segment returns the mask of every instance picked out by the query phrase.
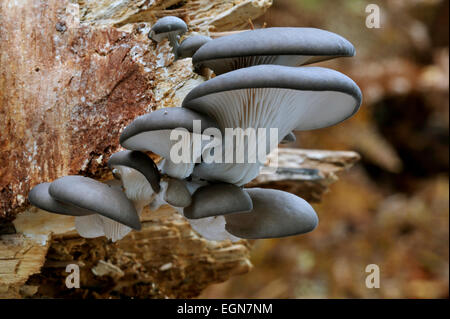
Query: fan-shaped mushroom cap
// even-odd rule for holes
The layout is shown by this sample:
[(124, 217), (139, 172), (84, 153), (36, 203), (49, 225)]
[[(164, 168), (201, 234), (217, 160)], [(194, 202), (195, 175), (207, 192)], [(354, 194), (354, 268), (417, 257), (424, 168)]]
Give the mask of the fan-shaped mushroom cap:
[(54, 213), (73, 216), (84, 216), (89, 215), (97, 213), (96, 212), (88, 210), (59, 201), (56, 200), (50, 196), (49, 191), (49, 187), (51, 183), (42, 183), (35, 186), (29, 193), (28, 198), (31, 204), (43, 210)]
[(184, 34), (187, 30), (187, 26), (185, 22), (181, 19), (177, 17), (173, 16), (167, 16), (160, 19), (153, 25), (149, 34), (150, 38), (158, 42), (165, 38), (166, 38), (170, 35), (179, 35)]
[(183, 58), (192, 57), (201, 46), (212, 40), (210, 37), (202, 35), (195, 35), (190, 37), (189, 37), (182, 41), (177, 50), (179, 58)]
[(246, 190), (250, 196), (253, 202), (253, 210), (250, 212), (225, 215), (226, 223), (226, 230), (233, 235), (241, 238), (254, 239), (282, 237), (296, 235), (306, 233), (312, 231), (318, 224), (318, 218), (313, 208), (303, 199), (293, 194), (278, 190), (270, 189), (252, 188)]
[(201, 187), (195, 191), (192, 197), (192, 204), (184, 209), (184, 216), (190, 219), (195, 219), (240, 212), (250, 211), (252, 208), (252, 202), (249, 195), (243, 189), (231, 184), (219, 183)]
[(104, 216), (135, 229), (140, 230), (141, 226), (137, 212), (132, 202), (127, 198), (123, 192), (116, 188), (89, 178), (80, 176), (66, 176), (58, 179), (51, 183), (48, 190), (51, 197), (59, 201), (97, 213)]
[(296, 141), (296, 137), (294, 133), (292, 132), (289, 133), (282, 139), (280, 143), (282, 144), (286, 144), (295, 142)]
[(160, 174), (158, 168), (155, 163), (150, 157), (143, 153), (139, 151), (123, 151), (115, 153), (111, 156), (108, 162), (108, 166), (112, 169), (118, 166), (124, 166), (129, 167), (136, 170), (144, 176), (150, 184), (154, 192), (159, 192), (160, 188)]
[[(205, 82), (193, 89), (185, 98), (183, 102), (183, 108), (188, 108), (216, 120), (223, 133), (226, 128), (267, 128), (278, 128), (278, 142), (292, 130), (305, 130), (321, 128), (336, 124), (352, 116), (359, 108), (362, 97), (360, 89), (350, 78), (336, 71), (318, 67), (304, 67), (300, 68), (272, 65), (259, 65), (226, 73)], [(195, 168), (201, 178), (226, 182), (238, 185), (243, 185), (255, 177), (259, 171), (258, 166), (251, 164), (222, 163), (202, 164)], [(268, 148), (266, 154), (273, 150)]]
[(167, 16), (157, 21), (153, 26), (149, 34), (149, 38), (159, 42), (164, 38), (168, 38), (174, 54), (174, 59), (177, 60), (178, 56), (177, 50), (179, 46), (178, 42), (179, 40), (179, 36), (187, 31), (187, 26), (185, 22), (181, 19), (177, 17), (171, 16)]
[(194, 55), (192, 61), (195, 67), (207, 67), (213, 70), (218, 75), (240, 68), (262, 64), (274, 64), (290, 66), (298, 66), (330, 59), (337, 57), (346, 57), (355, 55), (355, 50), (352, 44), (344, 38), (334, 33), (314, 28), (296, 28), (278, 27), (253, 30), (217, 38), (202, 46)]
[[(207, 116), (199, 114), (194, 111), (178, 107), (171, 107), (157, 110), (139, 117), (135, 119), (132, 123), (125, 128), (120, 137), (120, 142), (123, 147), (131, 150), (150, 151), (165, 158), (166, 163), (163, 168), (169, 170), (164, 172), (171, 176), (182, 179), (190, 175), (195, 163), (182, 163), (170, 165), (170, 151), (173, 145), (178, 142), (170, 139), (171, 132), (175, 129), (185, 129), (189, 132), (193, 132), (194, 128), (194, 121), (200, 121), (202, 131), (210, 127), (217, 127), (217, 124)], [(200, 156), (202, 150), (197, 150), (200, 154), (194, 154), (194, 156)], [(190, 138), (191, 145), (193, 138)]]

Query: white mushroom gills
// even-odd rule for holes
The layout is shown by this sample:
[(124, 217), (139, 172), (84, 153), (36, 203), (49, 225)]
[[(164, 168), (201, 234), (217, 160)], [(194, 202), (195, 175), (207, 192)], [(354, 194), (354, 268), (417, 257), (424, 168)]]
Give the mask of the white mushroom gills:
[[(335, 123), (343, 112), (351, 112), (354, 107), (354, 100), (352, 96), (340, 92), (328, 91), (305, 91), (277, 88), (250, 88), (216, 93), (208, 96), (208, 108), (204, 108), (208, 116), (214, 117), (224, 132), (226, 128), (274, 128), (278, 129), (278, 139), (275, 145), (270, 145), (270, 131), (266, 130), (266, 154), (270, 153), (283, 138), (293, 130), (299, 127), (314, 128), (314, 123), (317, 122), (316, 114), (320, 114), (321, 122)], [(219, 180), (241, 186), (249, 182), (259, 174), (259, 170), (266, 159), (255, 164), (249, 163), (225, 163), (205, 165), (196, 168), (195, 174), (209, 180)], [(259, 159), (256, 155), (257, 149), (256, 145), (248, 145), (247, 141), (244, 141), (248, 157)], [(230, 148), (224, 148), (224, 153), (233, 152), (235, 145), (229, 144)], [(330, 107), (330, 101), (333, 101), (333, 107)], [(310, 112), (313, 107), (317, 112)], [(323, 108), (323, 113), (317, 110)]]

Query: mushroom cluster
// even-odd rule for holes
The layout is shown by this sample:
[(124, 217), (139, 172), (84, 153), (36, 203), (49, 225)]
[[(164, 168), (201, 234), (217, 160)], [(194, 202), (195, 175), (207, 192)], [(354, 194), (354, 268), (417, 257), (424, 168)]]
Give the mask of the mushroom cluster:
[[(188, 30), (184, 21), (175, 17), (165, 17), (155, 23), (148, 37), (159, 42), (167, 38), (172, 46), (175, 59), (192, 58), (194, 70), (207, 69), (215, 75), (190, 91), (180, 107), (163, 108), (138, 117), (124, 129), (120, 137), (120, 144), (125, 150), (112, 155), (107, 163), (116, 179), (102, 183), (82, 176), (66, 176), (49, 183), (38, 184), (29, 194), (31, 204), (50, 212), (75, 216), (77, 229), (82, 237), (106, 236), (115, 242), (133, 229), (140, 229), (139, 217), (144, 207), (154, 210), (165, 204), (172, 206), (189, 221), (194, 230), (209, 240), (224, 240), (255, 239), (290, 236), (310, 232), (318, 225), (318, 217), (309, 203), (297, 196), (280, 190), (244, 187), (259, 174), (267, 155), (280, 144), (295, 141), (294, 130), (310, 130), (331, 126), (343, 121), (355, 114), (361, 105), (362, 95), (357, 85), (348, 77), (336, 71), (320, 67), (305, 67), (304, 65), (338, 57), (349, 57), (355, 54), (354, 46), (342, 37), (330, 32), (311, 28), (270, 28), (247, 31), (214, 39), (201, 35), (190, 36), (179, 45), (180, 36)], [(258, 146), (245, 136), (235, 136), (237, 143), (228, 143), (223, 139), (229, 129), (255, 129)], [(235, 154), (238, 145), (246, 150), (246, 156), (242, 160), (223, 161), (225, 153)], [(178, 146), (189, 150), (187, 158), (175, 161)], [(260, 129), (277, 131), (275, 144)], [(144, 152), (152, 152), (163, 159), (157, 164)], [(263, 155), (257, 162), (249, 159), (257, 153)], [(218, 161), (205, 160), (212, 154)], [(183, 136), (181, 144), (174, 136)]]

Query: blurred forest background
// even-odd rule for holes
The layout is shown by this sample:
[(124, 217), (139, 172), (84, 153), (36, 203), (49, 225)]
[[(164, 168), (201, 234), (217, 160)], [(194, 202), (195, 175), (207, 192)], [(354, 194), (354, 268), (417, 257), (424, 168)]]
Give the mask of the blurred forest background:
[[(277, 26), (316, 27), (332, 31), (344, 36), (353, 43), (357, 51), (356, 57), (339, 59), (321, 65), (339, 70), (354, 79), (363, 91), (364, 99), (362, 107), (356, 116), (340, 125), (327, 129), (297, 133), (297, 147), (317, 149), (354, 150), (362, 154), (362, 161), (358, 165), (342, 175), (340, 179), (315, 207), (320, 219), (319, 227), (312, 233), (302, 236), (253, 242), (252, 261), (255, 267), (250, 273), (207, 288), (200, 297), (207, 298), (449, 298), (449, 262), (449, 149), (449, 0), (402, 0), (380, 1), (346, 0), (276, 0), (264, 16), (254, 22), (255, 28)], [(365, 8), (368, 3), (377, 3), (381, 10), (381, 29), (368, 29), (365, 24), (367, 14)], [(381, 285), (379, 289), (367, 289), (365, 285), (367, 264), (376, 264), (380, 267)]]

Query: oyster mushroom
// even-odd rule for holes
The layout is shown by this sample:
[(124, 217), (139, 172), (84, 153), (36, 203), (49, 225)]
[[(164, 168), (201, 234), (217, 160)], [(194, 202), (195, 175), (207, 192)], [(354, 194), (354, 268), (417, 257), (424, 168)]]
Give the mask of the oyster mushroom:
[(191, 205), (185, 208), (183, 212), (184, 216), (190, 219), (196, 219), (239, 212), (251, 211), (252, 207), (252, 202), (249, 195), (243, 190), (241, 188), (231, 184), (219, 183), (200, 187), (193, 193)]
[(140, 230), (141, 226), (136, 210), (131, 201), (127, 198), (123, 192), (114, 187), (86, 177), (80, 176), (66, 176), (57, 179), (50, 184), (48, 190), (51, 197), (58, 201), (81, 208), (82, 209), (91, 211), (126, 225), (134, 229)]
[(210, 37), (202, 35), (195, 35), (189, 37), (182, 41), (177, 50), (178, 59), (179, 58), (185, 58), (192, 57), (200, 47), (212, 40)]
[(154, 193), (158, 193), (160, 190), (160, 183), (161, 177), (157, 166), (151, 158), (145, 154), (139, 151), (122, 151), (113, 154), (108, 161), (108, 167), (112, 170), (115, 177), (121, 179), (126, 196), (133, 201), (141, 203), (142, 207), (149, 204)]
[[(75, 227), (80, 236), (86, 238), (94, 238), (104, 236), (114, 242), (121, 239), (131, 232), (132, 228), (126, 225), (101, 215), (97, 214), (86, 216), (75, 216)], [(119, 192), (122, 192), (122, 186), (120, 181), (116, 180), (109, 180), (104, 183)], [(132, 201), (138, 216), (139, 216), (143, 207), (140, 202)]]
[(174, 59), (176, 60), (178, 59), (178, 55), (177, 51), (179, 46), (179, 39), (180, 35), (184, 34), (188, 29), (186, 23), (181, 19), (177, 17), (173, 16), (167, 16), (158, 20), (152, 27), (150, 32), (148, 36), (149, 38), (158, 42), (161, 42), (163, 39), (168, 38), (174, 55)]
[(117, 174), (118, 174), (121, 179), (126, 181), (128, 177), (126, 174), (122, 174), (121, 170), (124, 166), (135, 170), (141, 174), (147, 181), (154, 192), (159, 192), (160, 188), (159, 184), (161, 177), (157, 166), (155, 162), (149, 157), (145, 153), (137, 151), (120, 151), (112, 155), (108, 161), (108, 166)]
[(81, 236), (90, 238), (94, 237), (105, 236), (115, 241), (126, 235), (132, 228), (140, 230), (141, 226), (136, 209), (132, 202), (128, 199), (117, 184), (108, 185), (86, 177), (78, 176), (66, 176), (58, 179), (51, 183), (43, 183), (36, 186), (29, 192), (29, 199), (32, 204), (44, 210), (54, 213), (75, 216), (76, 229)]
[(53, 213), (65, 215), (76, 216), (83, 216), (95, 214), (94, 211), (89, 210), (56, 200), (49, 194), (48, 190), (51, 183), (41, 183), (32, 188), (28, 195), (28, 198), (31, 204), (43, 210)]
[(256, 239), (280, 237), (291, 236), (309, 232), (316, 228), (318, 224), (318, 218), (314, 210), (309, 203), (297, 196), (287, 192), (271, 189), (251, 188), (245, 190), (251, 198), (253, 203), (253, 210), (249, 212), (240, 213), (225, 215), (226, 224), (225, 228), (231, 234), (240, 238), (251, 239)]
[[(202, 146), (194, 147), (194, 139), (198, 137), (201, 142), (201, 132), (207, 128), (212, 127), (217, 127), (217, 124), (206, 116), (185, 108), (174, 107), (160, 109), (136, 118), (132, 123), (125, 128), (120, 137), (120, 142), (123, 147), (130, 150), (150, 151), (165, 158), (161, 165), (162, 171), (172, 177), (183, 179), (191, 175), (193, 169), (195, 164), (201, 156)], [(174, 144), (181, 143), (177, 140), (171, 140), (170, 135), (177, 132), (181, 135), (188, 135), (187, 138), (182, 138), (182, 142), (186, 142), (185, 149), (189, 149), (191, 152), (188, 159), (182, 159), (179, 163), (175, 163), (171, 158), (171, 151)], [(194, 133), (194, 121), (199, 121), (200, 127), (198, 133)]]
[[(225, 228), (225, 219), (223, 215), (218, 215), (214, 216), (195, 219), (191, 219), (187, 218), (184, 214), (184, 210), (180, 209), (177, 209), (180, 214), (184, 216), (194, 230), (198, 233), (203, 237), (209, 240), (220, 241), (226, 240), (230, 240), (234, 242), (241, 239), (235, 236), (234, 236), (228, 232)], [(190, 193), (193, 194), (200, 188), (211, 186), (210, 182), (199, 180), (194, 179), (186, 183), (186, 185)], [(235, 208), (239, 206), (239, 204), (235, 204)]]
[(197, 68), (206, 67), (212, 69), (216, 75), (222, 74), (233, 70), (250, 66), (264, 64), (273, 64), (289, 66), (299, 66), (339, 57), (349, 57), (354, 56), (355, 50), (352, 44), (344, 38), (334, 33), (328, 31), (312, 28), (278, 27), (252, 30), (217, 38), (203, 45), (192, 57), (193, 65)]
[[(229, 72), (216, 77), (201, 84), (195, 88), (185, 97), (182, 106), (215, 120), (227, 139), (226, 129), (231, 128), (273, 129), (278, 132), (278, 139), (276, 145), (293, 130), (307, 130), (327, 127), (341, 122), (355, 114), (359, 108), (362, 98), (360, 89), (350, 78), (336, 71), (318, 67), (304, 67), (300, 68), (272, 65), (259, 65)], [(257, 176), (266, 159), (259, 159), (254, 163), (247, 162), (239, 163), (235, 162), (229, 163), (201, 163), (194, 168), (193, 175), (211, 181), (218, 181), (242, 186)], [(256, 147), (244, 139), (241, 142), (248, 154), (257, 152)], [(234, 154), (234, 144), (225, 142), (224, 154)], [(266, 138), (266, 155), (275, 147)]]
[[(154, 161), (145, 154), (139, 151), (122, 151), (112, 155), (108, 161), (108, 165), (113, 171), (114, 176), (121, 180), (127, 197), (133, 201), (135, 205), (140, 207), (139, 214), (143, 207), (149, 204), (153, 201), (155, 196), (162, 196), (165, 202), (175, 207), (185, 207), (191, 204), (191, 196), (183, 181), (167, 176), (160, 176), (158, 168)], [(161, 193), (161, 184), (166, 185)]]
[(187, 207), (191, 204), (192, 200), (190, 192), (186, 186), (184, 181), (179, 180), (175, 178), (167, 177), (167, 186), (166, 190), (164, 194), (164, 201), (170, 205), (174, 207)]

